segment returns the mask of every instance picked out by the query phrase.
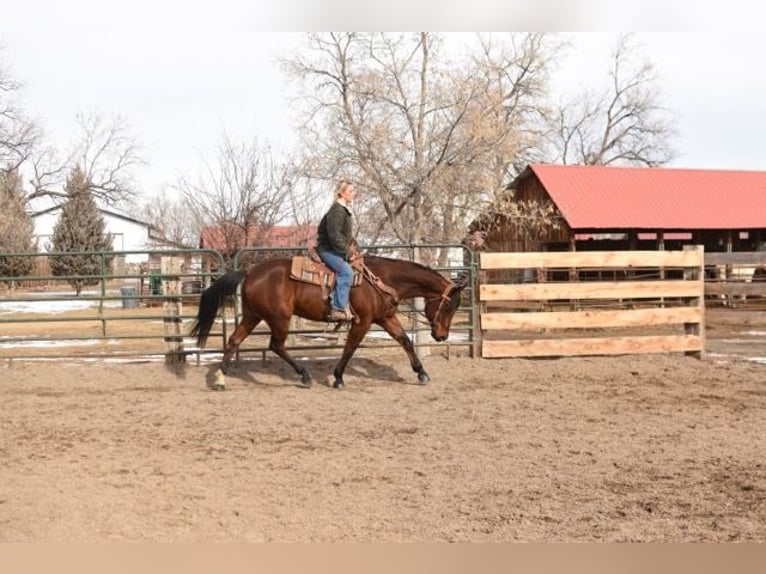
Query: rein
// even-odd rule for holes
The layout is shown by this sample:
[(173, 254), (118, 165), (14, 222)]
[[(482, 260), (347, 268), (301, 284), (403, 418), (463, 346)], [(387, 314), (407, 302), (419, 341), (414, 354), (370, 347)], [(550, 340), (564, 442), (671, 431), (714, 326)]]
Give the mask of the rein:
[[(382, 281), (378, 276), (373, 273), (362, 259), (358, 264), (363, 274), (363, 277), (369, 281), (372, 286), (382, 294), (390, 296), (391, 302), (388, 308), (394, 308), (398, 306), (399, 298), (397, 291)], [(354, 262), (351, 266), (355, 266)]]
[[(398, 292), (393, 288), (382, 281), (378, 276), (374, 274), (364, 262), (363, 256), (361, 254), (351, 260), (351, 266), (361, 271), (364, 278), (377, 290), (383, 295), (388, 295), (392, 301), (389, 305), (389, 309), (393, 309), (397, 307), (400, 300)], [(448, 283), (440, 295), (436, 297), (425, 299), (426, 303), (439, 299), (439, 304), (434, 315), (435, 322), (446, 303), (451, 302), (451, 294), (457, 289), (461, 288), (461, 284), (448, 280)], [(425, 318), (427, 323), (433, 327), (434, 323), (425, 315), (424, 311), (418, 311), (417, 313)]]

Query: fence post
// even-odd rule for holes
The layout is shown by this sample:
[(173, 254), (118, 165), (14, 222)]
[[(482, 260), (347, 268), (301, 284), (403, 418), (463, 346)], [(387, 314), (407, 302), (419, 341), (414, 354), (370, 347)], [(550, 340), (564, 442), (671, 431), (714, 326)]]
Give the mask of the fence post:
[(471, 313), (473, 326), (472, 337), (473, 339), (471, 347), (471, 358), (481, 358), (482, 354), (481, 349), (483, 333), (482, 334), (481, 319), (482, 313), (486, 311), (486, 304), (481, 301), (480, 294), (481, 285), (487, 283), (487, 272), (480, 268), (480, 258), (478, 263), (472, 262), (472, 267), (475, 273), (472, 286), (472, 302), (471, 300), (472, 309)]
[(704, 356), (705, 348), (705, 291), (704, 270), (705, 266), (704, 257), (704, 245), (683, 245), (683, 251), (694, 251), (698, 252), (700, 256), (699, 265), (693, 268), (684, 270), (684, 279), (687, 280), (699, 281), (700, 289), (699, 297), (690, 299), (686, 304), (690, 306), (699, 306), (701, 314), (700, 323), (684, 323), (684, 329), (686, 334), (699, 336), (701, 343), (701, 351), (692, 351), (685, 353), (700, 359)]
[(182, 287), (179, 275), (181, 274), (184, 259), (180, 257), (161, 257), (161, 273), (163, 277), (163, 293), (165, 297), (163, 304), (165, 315), (164, 320), (165, 340), (167, 347), (165, 362), (169, 364), (182, 363), (186, 361), (183, 347), (183, 339), (181, 335), (181, 315), (182, 308), (181, 297)]
[[(421, 316), (425, 316), (425, 299), (422, 297), (414, 297), (413, 302), (414, 314), (412, 323), (414, 332), (413, 335), (413, 343), (417, 348), (417, 353), (420, 358), (428, 357), (432, 354), (430, 335), (429, 331), (424, 331), (420, 328), (422, 323)], [(411, 255), (411, 261), (422, 263), (424, 259), (420, 246), (412, 244)]]

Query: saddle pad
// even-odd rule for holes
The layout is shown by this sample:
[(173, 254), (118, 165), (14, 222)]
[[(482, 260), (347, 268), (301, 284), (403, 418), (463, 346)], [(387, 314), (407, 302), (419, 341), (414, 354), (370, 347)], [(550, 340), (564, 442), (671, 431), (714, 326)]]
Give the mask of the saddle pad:
[[(330, 289), (334, 286), (335, 280), (335, 273), (328, 267), (322, 263), (317, 262), (306, 256), (302, 255), (292, 256), (290, 276), (293, 279), (304, 282), (318, 285)], [(362, 281), (362, 276), (355, 269), (352, 287), (360, 285)]]

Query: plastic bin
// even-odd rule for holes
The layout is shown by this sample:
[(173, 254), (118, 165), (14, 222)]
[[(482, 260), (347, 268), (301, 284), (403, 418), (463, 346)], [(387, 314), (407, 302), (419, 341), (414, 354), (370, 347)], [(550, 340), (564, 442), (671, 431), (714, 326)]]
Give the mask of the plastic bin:
[(129, 286), (121, 287), (122, 304), (122, 308), (127, 309), (131, 308), (135, 308), (139, 305), (136, 298), (136, 291), (135, 287)]
[(162, 295), (162, 279), (159, 270), (152, 270), (149, 277), (149, 290), (151, 295)]

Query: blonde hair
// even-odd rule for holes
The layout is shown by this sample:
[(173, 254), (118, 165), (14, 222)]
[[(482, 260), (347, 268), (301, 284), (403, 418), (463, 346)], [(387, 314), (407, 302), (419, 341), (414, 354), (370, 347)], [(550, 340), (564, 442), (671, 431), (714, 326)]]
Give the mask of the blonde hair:
[(338, 198), (345, 189), (354, 184), (350, 180), (344, 179), (340, 179), (337, 184), (335, 191), (335, 197)]

